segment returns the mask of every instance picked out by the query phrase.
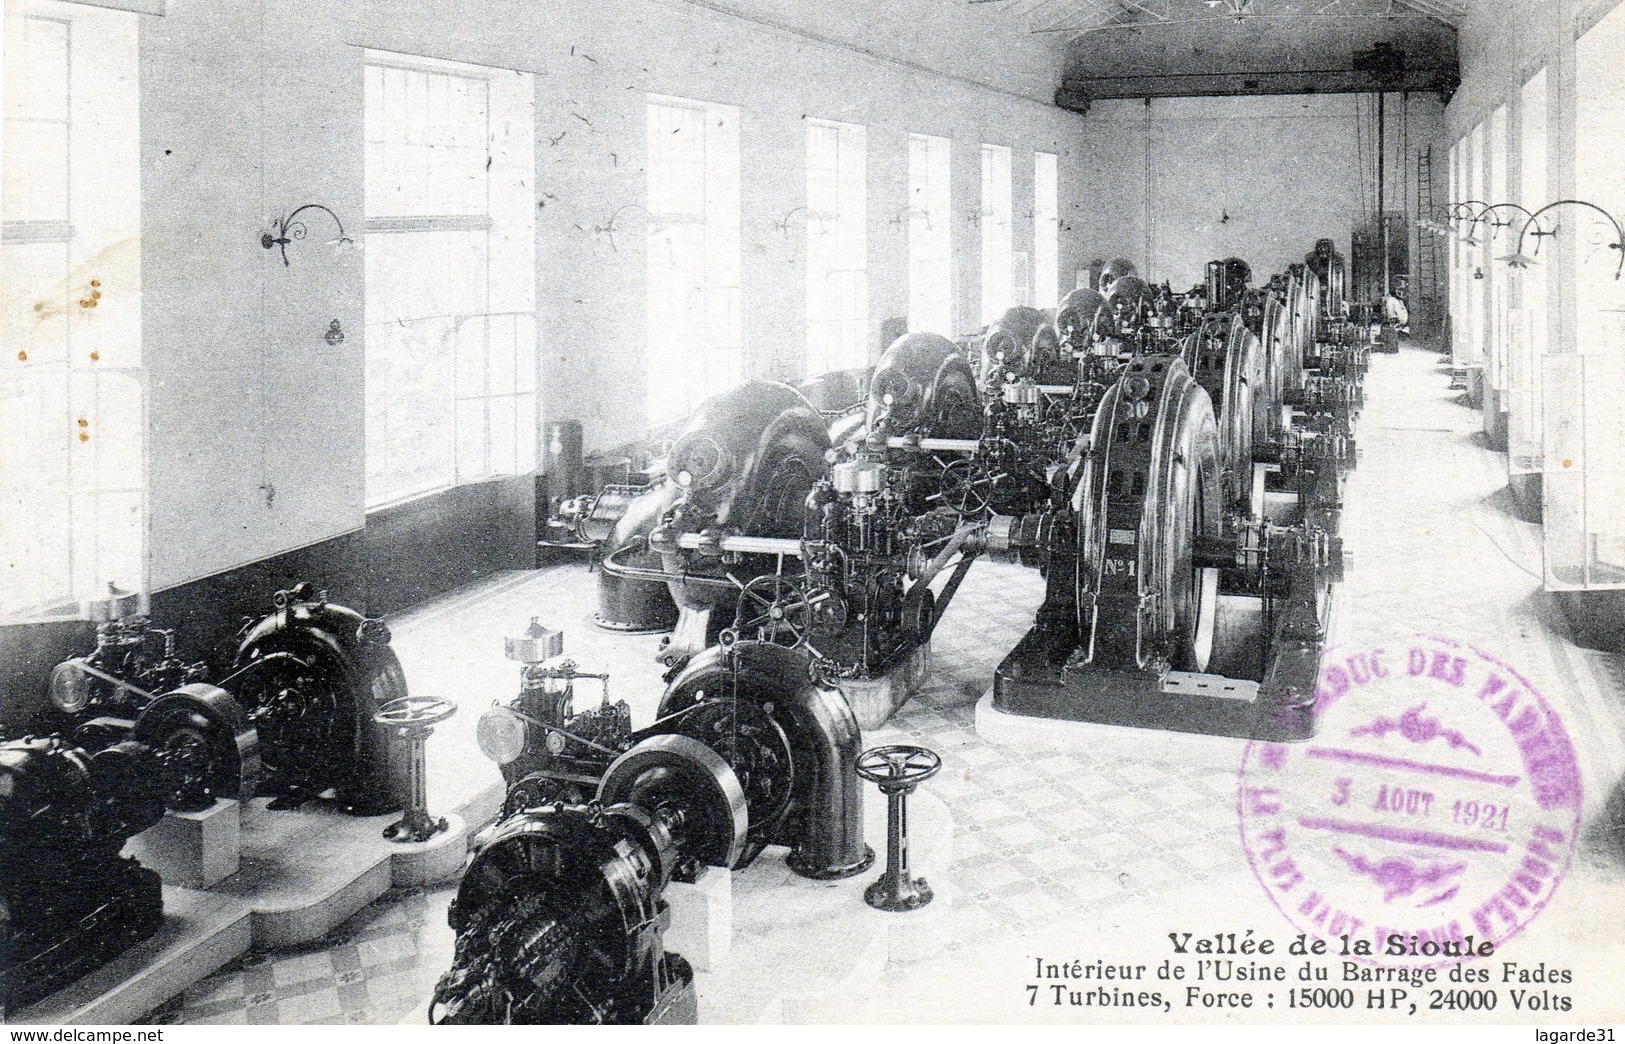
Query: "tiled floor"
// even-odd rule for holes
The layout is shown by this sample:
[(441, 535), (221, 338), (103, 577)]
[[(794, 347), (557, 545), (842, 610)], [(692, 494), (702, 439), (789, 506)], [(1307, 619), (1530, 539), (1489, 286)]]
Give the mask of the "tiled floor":
[[(1291, 937), (1250, 872), (1238, 842), (1235, 808), (1240, 743), (1186, 748), (1157, 733), (1110, 729), (1085, 753), (1062, 754), (991, 744), (974, 731), (974, 709), (998, 660), (1023, 633), (1042, 594), (1037, 574), (1012, 565), (983, 561), (973, 569), (937, 634), (931, 679), (887, 728), (865, 737), (866, 744), (909, 739), (940, 751), (945, 767), (927, 789), (952, 811), (951, 863), (918, 868), (940, 893), (937, 903), (916, 915), (884, 915), (864, 907), (860, 891), (871, 876), (818, 884), (792, 877), (775, 851), (735, 878), (732, 957), (699, 979), (701, 1021), (1014, 1020), (1057, 1016), (1027, 1006), (1023, 987), (1035, 955), (1146, 961), (1167, 955), (1163, 932), (1254, 927)], [(1590, 837), (1597, 838), (1602, 805), (1624, 771), (1625, 675), (1618, 658), (1575, 648), (1557, 611), (1540, 592), (1540, 533), (1506, 508), (1504, 457), (1483, 448), (1477, 424), (1431, 353), (1409, 348), (1399, 356), (1374, 358), (1359, 436), (1364, 455), (1349, 485), (1344, 532), (1353, 567), (1339, 594), (1334, 640), (1360, 642), (1419, 632), (1449, 635), (1490, 647), (1533, 679), (1570, 724), (1584, 769)], [(515, 669), (501, 658), (501, 636), (518, 632), (533, 614), (567, 631), (567, 649), (588, 669), (607, 669), (638, 723), (649, 719), (660, 691), (655, 638), (625, 638), (590, 627), (596, 581), (577, 565), (499, 578), (390, 621), (413, 689), (455, 696), (464, 708), (431, 742), (430, 802), (460, 802), (495, 775), (471, 742), (478, 713), (514, 688)], [(420, 1006), (449, 962), (448, 887), (389, 894), (319, 947), (249, 958), (204, 981), (153, 1017), (174, 1022), (393, 1022)], [(1595, 843), (1579, 853), (1562, 890), (1526, 937), (1534, 955), (1579, 947), (1599, 962), (1625, 960), (1620, 941), (1606, 939), (1594, 911), (1625, 909), (1625, 872), (1617, 852)], [(1137, 1014), (1118, 1009), (1099, 1018), (1119, 1021)]]

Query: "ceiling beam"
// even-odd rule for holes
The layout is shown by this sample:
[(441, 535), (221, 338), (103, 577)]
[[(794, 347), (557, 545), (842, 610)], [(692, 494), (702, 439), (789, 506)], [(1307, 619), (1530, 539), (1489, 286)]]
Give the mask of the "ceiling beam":
[(1068, 76), (1055, 95), (1056, 106), (1085, 114), (1093, 101), (1111, 99), (1365, 93), (1439, 92), (1447, 102), (1459, 84), (1459, 72), (1450, 66), (1409, 67), (1395, 74), (1383, 74), (1370, 69), (1352, 68), (1294, 71), (1273, 71), (1089, 77)]
[(1396, 13), (1391, 15), (1379, 13), (1365, 14), (1249, 14), (1241, 17), (1219, 14), (1171, 19), (1154, 23), (1142, 22), (1101, 24), (1092, 26), (1058, 25), (1029, 29), (1030, 34), (1060, 33), (1065, 32), (1083, 34), (1120, 29), (1137, 29), (1154, 25), (1158, 27), (1197, 24), (1215, 25), (1222, 22), (1283, 21), (1315, 22), (1352, 21), (1438, 21), (1437, 16), (1417, 12), (1411, 13)]
[[(1214, 19), (1235, 20), (1237, 16), (1220, 11), (1208, 12), (1190, 0), (1068, 0), (1065, 6), (1041, 19), (1034, 17), (1057, 0), (1042, 0), (1029, 4), (1028, 0), (966, 0), (970, 4), (1006, 4), (1000, 11), (1013, 17), (1023, 11), (1029, 19), (1029, 31), (1036, 34), (1101, 31), (1106, 29), (1158, 25), (1189, 24)], [(1466, 15), (1466, 3), (1458, 0), (1327, 0), (1310, 10), (1272, 13), (1266, 9), (1246, 14), (1242, 18), (1292, 19), (1333, 18), (1361, 18), (1424, 19), (1458, 30)]]

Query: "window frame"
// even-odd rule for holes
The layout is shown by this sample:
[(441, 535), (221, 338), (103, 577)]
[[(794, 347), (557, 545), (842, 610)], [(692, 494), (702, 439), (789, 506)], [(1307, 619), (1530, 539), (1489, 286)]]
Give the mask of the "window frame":
[(952, 141), (949, 137), (909, 133), (909, 298), (908, 321), (910, 331), (935, 333), (949, 337), (956, 335), (956, 285), (953, 246)]
[(1013, 305), (1015, 252), (1013, 237), (1014, 228), (1012, 150), (1010, 146), (981, 143), (980, 227), (981, 231), (981, 325), (988, 326)]
[[(866, 367), (870, 361), (868, 287), (867, 128), (863, 125), (820, 119), (807, 119), (806, 145), (807, 191), (806, 248), (806, 376)], [(818, 155), (822, 139), (833, 145), (833, 166), (823, 166), (826, 157)], [(834, 183), (826, 187), (818, 183), (826, 177)]]
[[(367, 351), (364, 505), (369, 513), (462, 486), (535, 471), (541, 402), (538, 378), (539, 352), (535, 314), (536, 222), (526, 194), (507, 191), (533, 182), (534, 173), (535, 78), (531, 73), (372, 49), (364, 53), (363, 135), (366, 146), (363, 201), (365, 343)], [(479, 210), (459, 210), (455, 205), (387, 207), (377, 190), (388, 173), (375, 178), (373, 166), (386, 173), (412, 168), (398, 156), (412, 146), (468, 152), (480, 179)], [(442, 255), (453, 248), (474, 251), (478, 261), (458, 271), (478, 270), (477, 291), (462, 286), (466, 301), (416, 315), (399, 315), (401, 292), (387, 284), (409, 281), (411, 264), (387, 273), (382, 266), (399, 251)], [(405, 76), (405, 94), (423, 77), (422, 107), (401, 122), (399, 138), (372, 124), (376, 117), (388, 120), (392, 76)], [(458, 126), (453, 95), (469, 89), (456, 83), (479, 84), (484, 100), (475, 110), (484, 127)], [(390, 454), (390, 424), (421, 425), (429, 415), (437, 429), (407, 437), (420, 448)], [(413, 353), (441, 379), (412, 380)], [(383, 369), (386, 341), (395, 358), (406, 358), (405, 374)], [(425, 449), (434, 454), (434, 466), (410, 475)], [(433, 112), (436, 78), (443, 79), (444, 109)], [(408, 193), (426, 193), (434, 186), (421, 182), (409, 185)], [(401, 389), (418, 383), (418, 395), (403, 402)], [(434, 293), (403, 297), (427, 302)]]
[[(742, 111), (736, 106), (651, 92), (645, 95), (645, 338), (646, 418), (651, 429), (666, 429), (686, 419), (707, 397), (744, 378), (747, 364), (744, 348), (740, 124)], [(662, 154), (654, 145), (671, 139), (655, 121), (661, 108), (698, 116), (699, 210), (665, 209), (660, 197), (670, 180), (659, 167)], [(698, 264), (682, 264), (673, 252), (668, 265), (659, 259), (678, 245), (681, 231), (690, 241), (682, 246), (698, 258)]]
[[(0, 362), (0, 527), (15, 543), (0, 537), (0, 566), (8, 577), (0, 592), (0, 624), (82, 619), (111, 584), (146, 598), (150, 585), (146, 367), (142, 354), (141, 269), (139, 20), (135, 13), (47, 0), (9, 0), (5, 14), (8, 79), (22, 75), (5, 90), (6, 220), (0, 224), (0, 267), (8, 290), (4, 323), (7, 350)], [(51, 210), (15, 217), (43, 185), (58, 186)], [(52, 125), (60, 163), (48, 163), (31, 128)], [(46, 56), (50, 41), (33, 41), (31, 23), (60, 25), (60, 51)], [(60, 65), (48, 76), (31, 64), (60, 53)], [(59, 85), (48, 99), (41, 92)]]

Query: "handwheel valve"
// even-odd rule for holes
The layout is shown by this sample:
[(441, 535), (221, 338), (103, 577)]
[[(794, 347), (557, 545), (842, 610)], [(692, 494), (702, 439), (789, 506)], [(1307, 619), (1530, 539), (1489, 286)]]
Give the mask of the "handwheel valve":
[(940, 756), (927, 748), (909, 745), (888, 745), (869, 749), (857, 760), (856, 771), (860, 777), (876, 784), (888, 800), (888, 842), (887, 863), (884, 875), (865, 890), (865, 901), (872, 907), (892, 913), (920, 909), (931, 902), (933, 893), (924, 879), (911, 877), (908, 865), (907, 798), (919, 785), (936, 774), (941, 766)]
[(435, 725), (456, 714), (457, 705), (448, 699), (408, 696), (392, 700), (380, 707), (374, 717), (375, 722), (393, 729), (395, 737), (408, 744), (410, 794), (406, 810), (401, 820), (384, 829), (383, 836), (388, 840), (399, 843), (425, 842), (447, 828), (447, 820), (429, 816), (426, 797), (426, 743)]

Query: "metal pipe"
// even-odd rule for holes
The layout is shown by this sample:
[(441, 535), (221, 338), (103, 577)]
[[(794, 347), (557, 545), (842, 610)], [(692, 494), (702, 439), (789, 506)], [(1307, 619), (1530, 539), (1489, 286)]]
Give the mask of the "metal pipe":
[(960, 452), (970, 454), (976, 453), (979, 447), (979, 440), (967, 439), (921, 438), (910, 436), (891, 436), (886, 439), (886, 446), (890, 449), (911, 449), (927, 452)]
[(907, 791), (898, 790), (888, 793), (888, 853), (885, 874), (887, 886), (893, 895), (902, 895), (905, 887), (913, 885), (908, 863)]
[(729, 535), (718, 538), (699, 533), (686, 532), (678, 535), (677, 542), (678, 547), (691, 550), (716, 548), (726, 552), (772, 554), (802, 557), (802, 542), (793, 539)]

